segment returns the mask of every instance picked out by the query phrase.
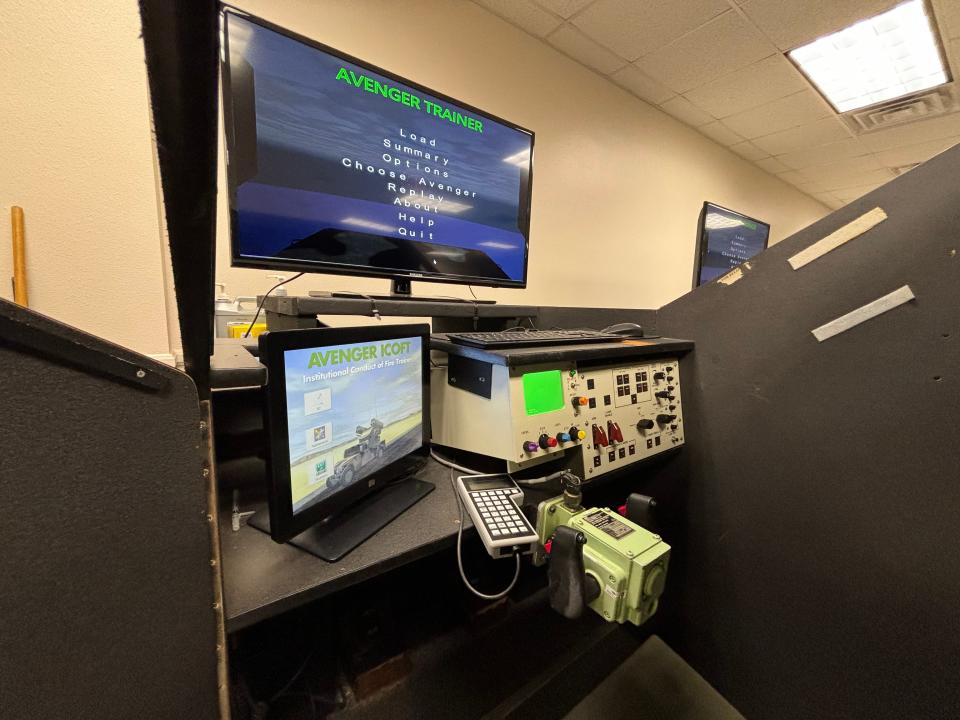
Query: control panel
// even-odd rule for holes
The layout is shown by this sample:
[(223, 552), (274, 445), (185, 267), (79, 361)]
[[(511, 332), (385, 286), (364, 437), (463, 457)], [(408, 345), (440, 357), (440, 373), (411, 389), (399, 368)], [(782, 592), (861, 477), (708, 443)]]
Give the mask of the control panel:
[[(684, 444), (684, 435), (678, 358), (641, 358), (613, 363), (581, 365), (571, 362), (511, 367), (492, 365), (480, 368), (440, 368), (431, 379), (433, 441), (437, 444), (504, 459), (510, 472), (564, 456), (568, 468), (587, 481), (631, 463)], [(475, 377), (480, 372), (489, 374), (484, 377)]]

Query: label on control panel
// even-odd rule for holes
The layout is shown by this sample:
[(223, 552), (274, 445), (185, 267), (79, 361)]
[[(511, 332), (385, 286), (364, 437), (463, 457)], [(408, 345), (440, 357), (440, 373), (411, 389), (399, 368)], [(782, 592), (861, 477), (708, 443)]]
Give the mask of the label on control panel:
[(615, 539), (620, 539), (628, 535), (635, 530), (614, 517), (601, 510), (597, 510), (585, 516), (584, 520), (598, 529), (607, 534)]

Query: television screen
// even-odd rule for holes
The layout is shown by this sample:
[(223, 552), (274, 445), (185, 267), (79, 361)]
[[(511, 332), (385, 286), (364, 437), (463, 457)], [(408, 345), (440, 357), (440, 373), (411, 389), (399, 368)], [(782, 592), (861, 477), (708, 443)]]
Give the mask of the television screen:
[(423, 411), (422, 342), (419, 336), (330, 346), (287, 350), (283, 351), (289, 462), (290, 495), (293, 514), (297, 514), (336, 493), (349, 488), (420, 448), (423, 443)]
[(767, 247), (770, 225), (711, 203), (705, 203), (701, 212), (694, 280), (694, 287), (705, 283), (717, 278), (756, 255)]
[(533, 133), (338, 52), (238, 12), (223, 11), (224, 39), (223, 89), (231, 216), (232, 260), (234, 265), (522, 287), (526, 284)]

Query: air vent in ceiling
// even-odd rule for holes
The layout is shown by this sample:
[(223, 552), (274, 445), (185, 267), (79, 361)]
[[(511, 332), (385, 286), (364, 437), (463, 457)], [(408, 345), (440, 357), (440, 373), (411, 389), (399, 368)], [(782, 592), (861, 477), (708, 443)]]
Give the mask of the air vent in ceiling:
[(948, 84), (904, 98), (872, 106), (847, 113), (842, 116), (847, 125), (857, 134), (863, 134), (919, 120), (928, 119), (957, 111), (960, 107), (954, 84)]

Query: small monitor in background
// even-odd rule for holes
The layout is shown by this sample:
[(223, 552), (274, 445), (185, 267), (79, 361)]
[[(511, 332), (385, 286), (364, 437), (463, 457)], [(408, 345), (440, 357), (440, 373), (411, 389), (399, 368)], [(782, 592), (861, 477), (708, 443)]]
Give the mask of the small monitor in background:
[(265, 393), (265, 423), (269, 452), (270, 494), (269, 515), (261, 512), (251, 518), (250, 525), (270, 533), (275, 542), (288, 542), (332, 562), (340, 558), (432, 490), (434, 486), (411, 476), (423, 466), (429, 453), (429, 324), (378, 327), (309, 329), (266, 333), (259, 338), (261, 361), (269, 371)]
[(694, 288), (717, 278), (766, 249), (768, 243), (770, 225), (742, 214), (705, 201), (699, 219), (693, 283)]

